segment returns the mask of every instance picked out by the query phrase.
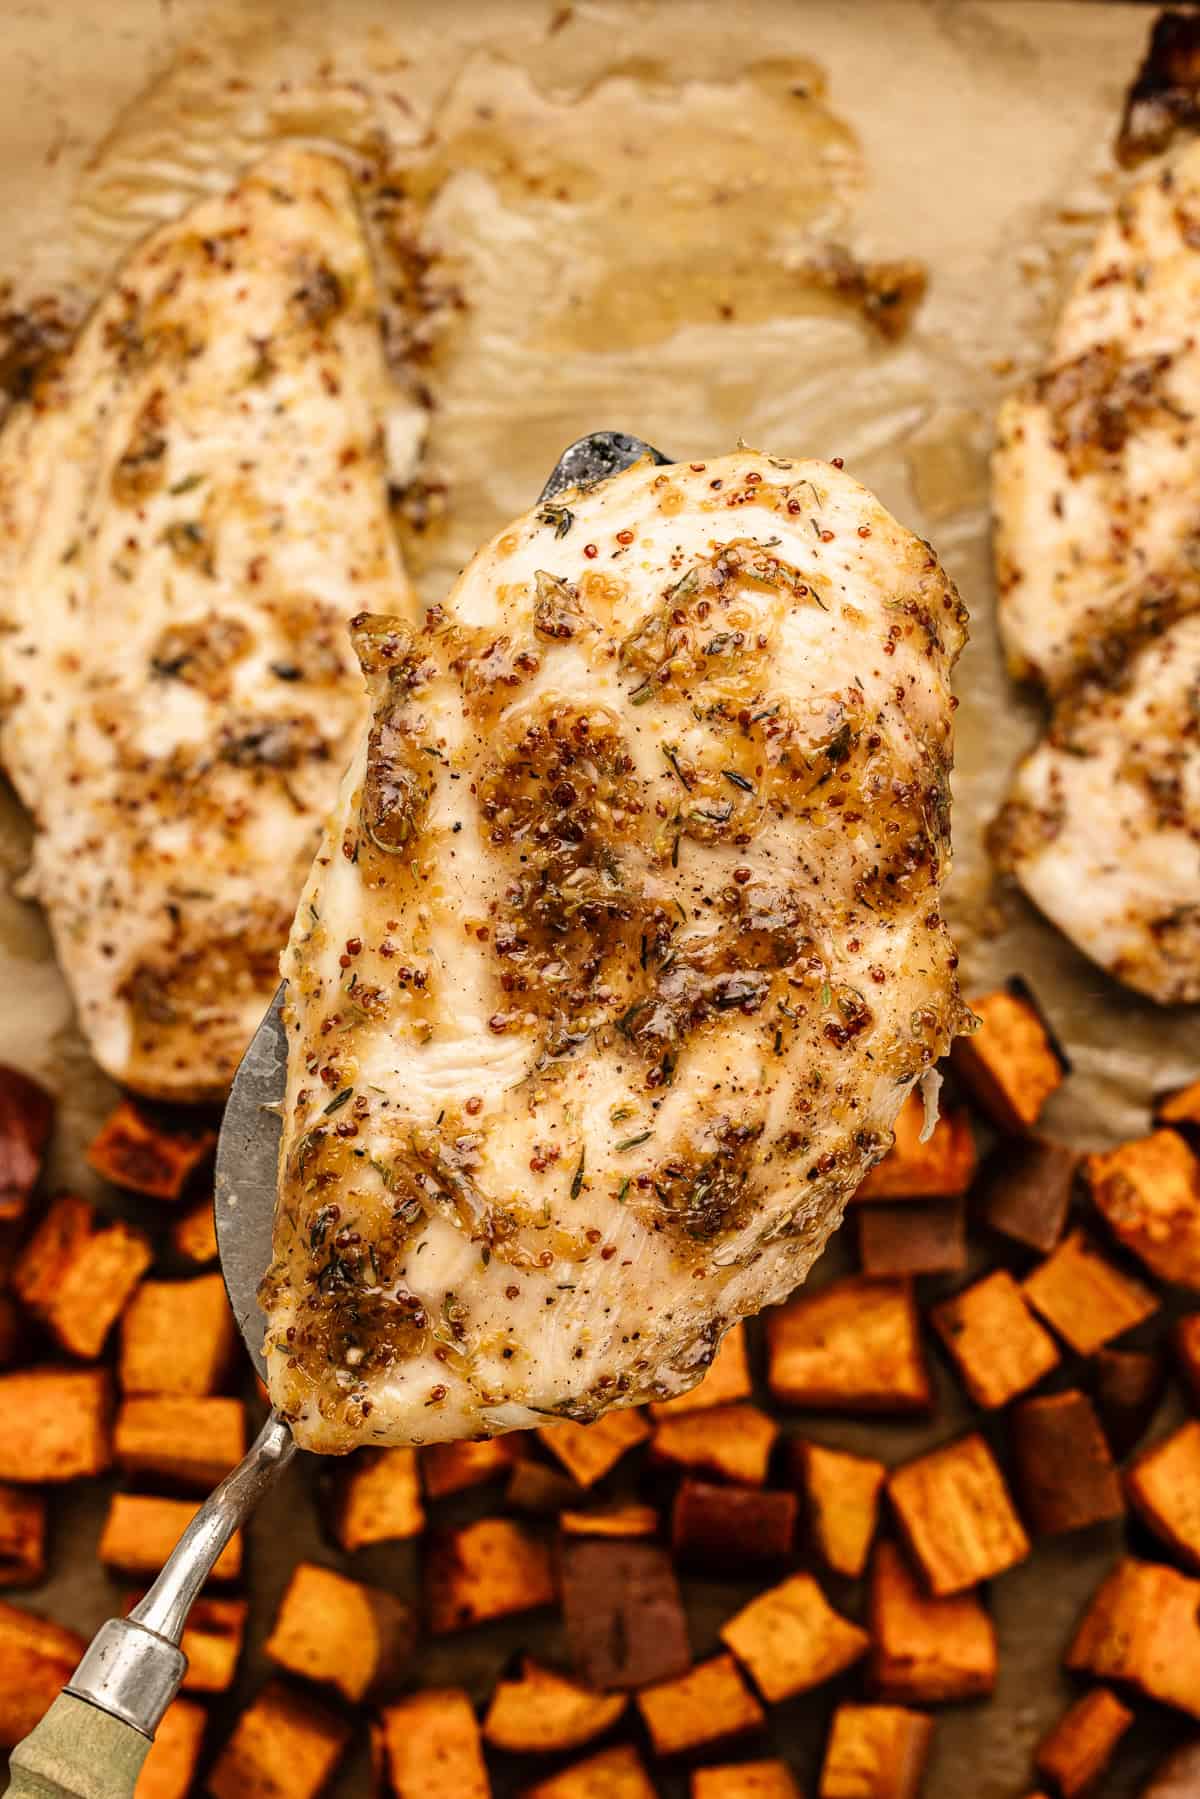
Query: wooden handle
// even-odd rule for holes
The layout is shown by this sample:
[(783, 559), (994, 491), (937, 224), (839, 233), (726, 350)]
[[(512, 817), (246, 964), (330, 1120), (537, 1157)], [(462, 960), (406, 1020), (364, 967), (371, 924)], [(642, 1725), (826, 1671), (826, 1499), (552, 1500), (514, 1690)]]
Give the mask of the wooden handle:
[(64, 1692), (56, 1699), (40, 1723), (11, 1753), (7, 1799), (132, 1799), (141, 1769), (152, 1743), (136, 1729), (86, 1701)]

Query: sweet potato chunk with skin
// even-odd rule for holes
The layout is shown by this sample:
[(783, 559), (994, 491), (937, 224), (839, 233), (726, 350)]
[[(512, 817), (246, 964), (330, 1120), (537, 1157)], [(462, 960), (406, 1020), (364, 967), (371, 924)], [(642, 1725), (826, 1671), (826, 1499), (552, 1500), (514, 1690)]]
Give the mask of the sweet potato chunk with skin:
[(1047, 1100), (1061, 1085), (1068, 1070), (1027, 990), (1017, 983), (969, 1002), (982, 1023), (974, 1034), (957, 1037), (951, 1048), (951, 1061), (960, 1083), (1001, 1131), (1020, 1132), (1029, 1130), (1037, 1121)]
[(721, 1340), (712, 1362), (702, 1380), (692, 1389), (669, 1400), (652, 1403), (649, 1408), (652, 1417), (656, 1420), (733, 1403), (751, 1397), (752, 1385), (746, 1345), (745, 1326), (740, 1322), (730, 1328)]
[(1084, 1165), (1094, 1204), (1116, 1237), (1160, 1280), (1200, 1293), (1200, 1161), (1178, 1133), (1161, 1129), (1144, 1138), (1125, 1143), (1110, 1153), (1087, 1156)]
[(971, 1127), (964, 1108), (944, 1107), (928, 1141), (921, 1141), (925, 1123), (924, 1101), (916, 1090), (907, 1098), (895, 1123), (893, 1148), (868, 1174), (853, 1196), (853, 1202), (956, 1197), (966, 1192), (976, 1171), (976, 1151)]
[(629, 1690), (680, 1674), (692, 1663), (687, 1626), (676, 1573), (666, 1552), (654, 1544), (627, 1540), (583, 1539), (564, 1543), (561, 1558), (562, 1601), (566, 1635), (573, 1667), (585, 1682), (598, 1691)]
[(1200, 1421), (1192, 1420), (1146, 1451), (1126, 1473), (1126, 1485), (1131, 1502), (1156, 1535), (1190, 1568), (1200, 1572)]
[(834, 1714), (818, 1787), (819, 1799), (917, 1799), (934, 1729), (933, 1721), (921, 1713), (890, 1705), (841, 1705)]
[(542, 1543), (517, 1524), (498, 1518), (488, 1518), (456, 1531), (441, 1532), (430, 1539), (425, 1568), (426, 1605), (430, 1631), (436, 1637), (514, 1614), (553, 1604), (557, 1592), (549, 1553)]
[(1200, 1407), (1200, 1312), (1181, 1319), (1176, 1328), (1174, 1342), (1177, 1356), (1184, 1379), (1190, 1389), (1195, 1404)]
[(48, 1091), (26, 1074), (6, 1065), (0, 1065), (0, 1221), (18, 1220), (23, 1217), (39, 1177), (54, 1118), (54, 1101)]
[(877, 1523), (879, 1499), (886, 1473), (884, 1463), (803, 1440), (793, 1440), (794, 1470), (806, 1496), (809, 1531), (823, 1561), (835, 1572), (854, 1580), (864, 1570)]
[(740, 1569), (748, 1564), (781, 1560), (791, 1552), (798, 1506), (794, 1493), (750, 1490), (685, 1479), (676, 1495), (672, 1515), (672, 1549), (678, 1561), (705, 1569), (725, 1566)]
[[(657, 1799), (656, 1792), (636, 1751), (630, 1746), (623, 1745), (600, 1753), (526, 1790), (521, 1799)], [(421, 1799), (432, 1799), (422, 1788)]]
[(1004, 1571), (1029, 1555), (1029, 1542), (1012, 1505), (1001, 1472), (982, 1436), (971, 1434), (893, 1470), (888, 1479), (888, 1494), (900, 1525), (933, 1595), (954, 1594)]
[(765, 1483), (772, 1448), (778, 1435), (778, 1424), (753, 1405), (740, 1404), (661, 1420), (654, 1428), (650, 1451), (652, 1461), (693, 1470), (747, 1486), (760, 1486)]
[(1200, 1582), (1164, 1565), (1126, 1558), (1118, 1562), (1093, 1597), (1064, 1661), (1069, 1670), (1090, 1672), (1102, 1679), (1128, 1683), (1147, 1697), (1175, 1707), (1200, 1721)]
[(425, 1494), (432, 1501), (506, 1476), (520, 1453), (520, 1444), (514, 1436), (501, 1436), (476, 1442), (462, 1441), (430, 1444), (420, 1451), (419, 1462)]
[(1065, 1146), (1033, 1136), (1003, 1140), (988, 1158), (972, 1191), (972, 1203), (977, 1215), (989, 1228), (1010, 1239), (1045, 1254), (1059, 1244), (1067, 1219), (1081, 1155)]
[(491, 1746), (513, 1753), (555, 1753), (581, 1747), (610, 1729), (624, 1714), (629, 1703), (625, 1694), (601, 1695), (546, 1668), (526, 1656), (519, 1678), (498, 1681), (483, 1724), (483, 1737)]
[(0, 1600), (0, 1748), (12, 1748), (34, 1728), (73, 1673), (86, 1646), (86, 1640), (73, 1631)]
[(112, 1401), (110, 1380), (106, 1370), (48, 1367), (0, 1374), (0, 1479), (22, 1484), (58, 1483), (106, 1472), (112, 1461), (111, 1427)]
[(966, 1268), (967, 1256), (965, 1200), (960, 1199), (911, 1201), (887, 1205), (863, 1205), (856, 1208), (859, 1260), (863, 1274), (876, 1277), (910, 1277), (922, 1274), (954, 1274)]
[(294, 1571), (279, 1606), (264, 1652), (284, 1670), (315, 1682), (331, 1685), (351, 1704), (358, 1704), (396, 1684), (408, 1667), (415, 1641), (415, 1623), (409, 1608), (389, 1592), (353, 1580), (311, 1563), (301, 1563)]
[(467, 1692), (457, 1688), (422, 1690), (384, 1709), (372, 1733), (379, 1791), (393, 1799), (491, 1799), (491, 1785), (483, 1757), (478, 1723)]
[(218, 1251), (212, 1198), (206, 1198), (180, 1216), (172, 1226), (171, 1241), (176, 1252), (186, 1260), (197, 1266), (209, 1265), (218, 1259)]
[(1037, 1772), (1048, 1780), (1065, 1799), (1072, 1799), (1089, 1787), (1108, 1765), (1119, 1741), (1133, 1721), (1133, 1713), (1105, 1688), (1096, 1688), (1084, 1695), (1067, 1710), (1038, 1745), (1033, 1758)]
[(161, 1721), (134, 1788), (134, 1799), (186, 1799), (191, 1791), (207, 1723), (207, 1715), (203, 1707), (187, 1699), (175, 1699)]
[(538, 1429), (538, 1437), (563, 1465), (578, 1485), (585, 1488), (590, 1487), (607, 1474), (628, 1451), (650, 1437), (650, 1427), (641, 1412), (630, 1409), (609, 1412), (590, 1424), (563, 1423)]
[(767, 1760), (698, 1769), (692, 1773), (690, 1799), (802, 1799), (801, 1790), (790, 1770), (783, 1761)]
[(120, 1220), (100, 1222), (92, 1205), (71, 1195), (62, 1195), (53, 1202), (17, 1260), (12, 1274), (12, 1289), (29, 1312), (39, 1319), (67, 1352), (89, 1360), (99, 1355), (111, 1327), (154, 1257), (148, 1236)]
[(905, 1281), (852, 1277), (836, 1281), (817, 1293), (804, 1292), (767, 1314), (768, 1380), (772, 1393), (782, 1403), (804, 1408), (872, 1412), (921, 1412), (931, 1405), (931, 1387), (921, 1345), (919, 1322), (910, 1284)]
[(386, 1449), (357, 1450), (338, 1477), (338, 1491), (334, 1514), (334, 1534), (344, 1550), (351, 1551), (375, 1543), (413, 1538), (421, 1534), (425, 1526), (425, 1514), (419, 1491), (416, 1450), (405, 1447)]
[(1158, 1346), (1149, 1351), (1103, 1349), (1094, 1356), (1091, 1367), (1091, 1388), (1095, 1405), (1106, 1437), (1115, 1456), (1120, 1459), (1137, 1445), (1150, 1423), (1165, 1392), (1167, 1377), (1166, 1360)]
[[(156, 1575), (199, 1507), (189, 1501), (117, 1492), (112, 1498), (97, 1550), (99, 1561), (123, 1573), (131, 1575)], [(236, 1532), (219, 1556), (210, 1577), (216, 1581), (235, 1580), (241, 1571), (243, 1544), (241, 1532)]]
[(217, 1799), (313, 1799), (328, 1782), (351, 1736), (351, 1727), (334, 1713), (314, 1701), (308, 1693), (295, 1693), (276, 1680), (265, 1685), (251, 1706), (241, 1714), (207, 1779), (207, 1790)]
[(1122, 1517), (1125, 1509), (1120, 1477), (1092, 1405), (1083, 1393), (1073, 1390), (1030, 1400), (1013, 1409), (1010, 1437), (1016, 1486), (1027, 1518), (1037, 1535), (1057, 1535), (1081, 1529), (1103, 1520)]
[(131, 1099), (122, 1100), (86, 1151), (88, 1163), (97, 1173), (117, 1186), (168, 1202), (178, 1201), (192, 1172), (202, 1165), (216, 1147), (217, 1131), (209, 1129), (190, 1131), (162, 1129)]
[(721, 1628), (720, 1635), (752, 1677), (761, 1695), (772, 1704), (825, 1683), (861, 1658), (870, 1644), (866, 1633), (831, 1608), (814, 1577), (800, 1572), (754, 1598)]
[(0, 1485), (0, 1587), (18, 1587), (34, 1585), (43, 1578), (46, 1567), (46, 1502), (44, 1496), (35, 1491), (14, 1486)]
[(170, 1282), (153, 1280), (143, 1282), (123, 1318), (119, 1372), (124, 1392), (206, 1396), (219, 1390), (231, 1366), (237, 1345), (236, 1327), (220, 1274)]
[(1026, 1300), (1071, 1348), (1084, 1357), (1151, 1316), (1158, 1309), (1158, 1298), (1140, 1282), (1127, 1275), (1102, 1256), (1082, 1230), (1074, 1230), (1022, 1284)]
[(988, 1696), (994, 1690), (998, 1661), (996, 1635), (992, 1620), (973, 1590), (942, 1598), (931, 1597), (922, 1587), (903, 1552), (892, 1541), (879, 1542), (872, 1558), (869, 1595), (869, 1619), (872, 1648), (869, 1669), (871, 1690), (887, 1700), (930, 1705)]
[(982, 1409), (995, 1409), (1039, 1382), (1060, 1360), (1053, 1340), (1033, 1316), (1015, 1280), (1006, 1270), (997, 1269), (960, 1293), (932, 1308), (929, 1316), (959, 1372), (973, 1402)]
[(127, 1473), (157, 1475), (185, 1486), (206, 1490), (216, 1485), (243, 1458), (246, 1448), (245, 1410), (241, 1400), (215, 1397), (195, 1398), (175, 1394), (127, 1397), (119, 1408), (114, 1431), (114, 1452), (117, 1465)]
[(744, 1680), (732, 1655), (723, 1653), (672, 1680), (644, 1689), (635, 1697), (656, 1756), (663, 1757), (692, 1752), (719, 1742), (734, 1739), (763, 1726), (766, 1714)]
[(560, 1515), (560, 1527), (565, 1535), (589, 1537), (643, 1538), (657, 1535), (660, 1521), (658, 1511), (652, 1506), (629, 1502), (591, 1511), (583, 1510), (564, 1510)]

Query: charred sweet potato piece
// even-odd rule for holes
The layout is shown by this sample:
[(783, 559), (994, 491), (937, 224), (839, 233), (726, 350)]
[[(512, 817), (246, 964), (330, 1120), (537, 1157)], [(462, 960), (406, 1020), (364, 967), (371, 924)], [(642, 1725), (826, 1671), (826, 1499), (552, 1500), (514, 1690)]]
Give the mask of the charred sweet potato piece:
[(818, 1293), (804, 1292), (767, 1314), (768, 1380), (773, 1395), (784, 1404), (811, 1409), (901, 1413), (927, 1410), (931, 1403), (931, 1387), (921, 1345), (919, 1322), (910, 1284), (905, 1281), (852, 1277), (833, 1282)]
[(794, 1493), (752, 1490), (685, 1479), (677, 1492), (672, 1513), (672, 1549), (678, 1562), (705, 1568), (740, 1568), (757, 1563), (781, 1560), (791, 1552), (798, 1506)]
[(1189, 1567), (1200, 1572), (1200, 1421), (1193, 1419), (1143, 1453), (1126, 1474), (1126, 1487), (1131, 1503), (1157, 1536)]
[(819, 1799), (917, 1799), (933, 1735), (933, 1719), (894, 1705), (840, 1705), (834, 1714), (818, 1787)]
[(745, 1326), (740, 1322), (731, 1327), (722, 1338), (711, 1363), (702, 1380), (687, 1392), (669, 1400), (652, 1403), (649, 1410), (655, 1420), (733, 1403), (751, 1397), (752, 1385), (746, 1345)]
[(508, 1507), (535, 1516), (548, 1517), (586, 1501), (587, 1494), (569, 1477), (530, 1458), (517, 1461), (511, 1472), (505, 1494)]
[(100, 1220), (93, 1206), (72, 1195), (61, 1195), (50, 1206), (13, 1268), (12, 1287), (25, 1308), (43, 1323), (64, 1350), (87, 1360), (99, 1355), (109, 1331), (154, 1257), (147, 1235), (120, 1220)]
[(518, 1524), (499, 1518), (486, 1518), (462, 1529), (438, 1533), (430, 1538), (425, 1567), (425, 1594), (429, 1629), (435, 1637), (518, 1613), (537, 1609), (555, 1602), (556, 1590), (550, 1556), (545, 1546)]
[(433, 1501), (506, 1476), (520, 1453), (521, 1446), (517, 1437), (509, 1435), (476, 1441), (456, 1441), (429, 1445), (420, 1451), (420, 1469), (425, 1495)]
[(982, 1222), (1003, 1236), (1045, 1254), (1059, 1244), (1068, 1215), (1081, 1156), (1069, 1147), (1036, 1137), (1006, 1138), (988, 1158), (972, 1193), (972, 1205)]
[(1082, 1392), (1072, 1390), (1030, 1400), (1015, 1408), (1011, 1418), (1011, 1442), (1015, 1484), (1026, 1516), (1037, 1535), (1057, 1535), (1081, 1529), (1103, 1520), (1121, 1517), (1125, 1509), (1120, 1479), (1092, 1404)]
[(415, 1643), (415, 1621), (408, 1607), (388, 1591), (348, 1579), (332, 1570), (302, 1562), (294, 1571), (279, 1606), (264, 1652), (285, 1671), (334, 1687), (350, 1704), (358, 1704), (395, 1686), (407, 1669)]
[(1196, 1404), (1200, 1407), (1200, 1313), (1194, 1313), (1180, 1320), (1174, 1333), (1174, 1345), (1181, 1372)]
[(746, 1684), (732, 1655), (721, 1654), (673, 1679), (645, 1688), (637, 1694), (636, 1701), (656, 1755), (662, 1757), (688, 1753), (740, 1737), (763, 1726), (766, 1713)]
[(378, 1791), (392, 1799), (491, 1799), (491, 1787), (482, 1752), (479, 1726), (467, 1692), (460, 1689), (426, 1689), (385, 1708), (372, 1732)]
[(989, 1695), (995, 1689), (998, 1661), (995, 1628), (977, 1593), (971, 1590), (943, 1598), (932, 1597), (925, 1591), (899, 1547), (884, 1538), (872, 1556), (869, 1595), (869, 1620), (872, 1649), (869, 1670), (871, 1691), (888, 1700), (920, 1704), (956, 1702)]
[(1181, 1136), (1173, 1130), (1161, 1130), (1122, 1145), (1112, 1152), (1088, 1156), (1083, 1165), (1094, 1203), (1115, 1236), (1159, 1279), (1200, 1293), (1200, 1161)]
[(215, 1799), (247, 1799), (251, 1795), (272, 1799), (313, 1799), (329, 1781), (350, 1737), (351, 1726), (307, 1695), (296, 1692), (273, 1680), (262, 1689), (251, 1706), (242, 1713), (209, 1774), (206, 1786)]
[(46, 1568), (46, 1502), (43, 1495), (30, 1489), (0, 1484), (0, 1587), (32, 1586), (42, 1579)]
[(893, 1470), (888, 1480), (888, 1493), (901, 1528), (934, 1596), (954, 1594), (1003, 1572), (1029, 1555), (1029, 1543), (1009, 1496), (1000, 1470), (982, 1436), (971, 1434)]
[(12, 1748), (34, 1728), (73, 1673), (87, 1643), (74, 1631), (0, 1600), (0, 1748)]
[(1034, 1761), (1038, 1774), (1046, 1778), (1065, 1799), (1072, 1799), (1091, 1785), (1107, 1767), (1118, 1743), (1133, 1721), (1133, 1714), (1107, 1689), (1100, 1687), (1085, 1694), (1068, 1709), (1036, 1747)]
[(25, 1351), (27, 1334), (25, 1317), (9, 1294), (0, 1291), (0, 1369), (11, 1367), (21, 1359)]
[(911, 1277), (922, 1274), (954, 1274), (966, 1268), (967, 1256), (965, 1200), (959, 1198), (941, 1200), (909, 1201), (886, 1205), (863, 1205), (856, 1208), (859, 1260), (863, 1274), (876, 1277)]
[(236, 1327), (220, 1274), (211, 1274), (180, 1281), (143, 1281), (122, 1320), (119, 1372), (121, 1384), (126, 1393), (176, 1394), (198, 1397), (218, 1392), (232, 1364), (237, 1344)]
[(1146, 1351), (1102, 1349), (1093, 1357), (1091, 1365), (1091, 1393), (1103, 1430), (1115, 1457), (1120, 1459), (1136, 1446), (1150, 1424), (1166, 1388), (1167, 1372), (1165, 1358), (1159, 1347)]
[(566, 1422), (539, 1429), (538, 1437), (563, 1465), (578, 1485), (587, 1489), (607, 1474), (627, 1452), (650, 1436), (650, 1427), (640, 1411), (631, 1409), (610, 1411), (588, 1425)]
[(584, 1746), (616, 1724), (628, 1707), (628, 1697), (623, 1694), (600, 1694), (525, 1657), (518, 1678), (501, 1679), (494, 1690), (483, 1726), (483, 1738), (494, 1747), (513, 1753), (557, 1753)]
[(563, 1510), (558, 1521), (564, 1535), (586, 1537), (645, 1538), (657, 1536), (660, 1521), (658, 1512), (653, 1506), (632, 1502), (628, 1502), (591, 1510)]
[[(199, 1507), (189, 1501), (118, 1492), (112, 1497), (97, 1552), (100, 1561), (127, 1575), (156, 1575)], [(243, 1540), (238, 1531), (222, 1551), (210, 1576), (217, 1582), (236, 1579), (242, 1567)]]
[(721, 1628), (721, 1638), (751, 1675), (759, 1691), (769, 1703), (776, 1703), (824, 1683), (863, 1657), (870, 1643), (866, 1633), (831, 1608), (816, 1580), (808, 1573), (798, 1573), (754, 1598)]
[(370, 1544), (407, 1539), (420, 1535), (426, 1524), (419, 1488), (416, 1451), (406, 1447), (387, 1449), (365, 1449), (357, 1451), (339, 1474), (334, 1513), (334, 1534), (344, 1550), (353, 1551)]
[(218, 1253), (212, 1198), (205, 1198), (180, 1215), (171, 1228), (171, 1243), (181, 1257), (196, 1266), (205, 1266), (217, 1261)]
[(1032, 1314), (1015, 1279), (1005, 1270), (997, 1269), (958, 1294), (931, 1309), (929, 1317), (954, 1362), (975, 1405), (985, 1409), (997, 1408), (1039, 1382), (1059, 1361), (1054, 1341)]
[(0, 1375), (0, 1479), (18, 1483), (57, 1483), (103, 1473), (112, 1463), (111, 1429), (112, 1399), (107, 1370), (48, 1367)]
[(970, 1123), (964, 1108), (944, 1107), (927, 1142), (920, 1141), (925, 1125), (925, 1106), (920, 1094), (914, 1091), (906, 1100), (895, 1123), (893, 1147), (861, 1183), (853, 1197), (855, 1202), (882, 1200), (956, 1197), (966, 1192), (976, 1171), (976, 1151)]
[(690, 1799), (802, 1799), (801, 1790), (788, 1766), (778, 1759), (749, 1762), (697, 1769), (692, 1773)]
[(676, 1466), (748, 1486), (764, 1485), (772, 1449), (779, 1432), (776, 1422), (756, 1407), (745, 1403), (661, 1419), (654, 1428), (650, 1453), (652, 1462)]
[(1117, 1563), (1093, 1597), (1068, 1652), (1065, 1665), (1073, 1671), (1087, 1670), (1099, 1678), (1128, 1684), (1145, 1695), (1200, 1719), (1200, 1582), (1163, 1565), (1126, 1558)]
[(794, 1473), (806, 1496), (808, 1526), (812, 1538), (827, 1567), (848, 1578), (857, 1579), (865, 1568), (878, 1517), (879, 1500), (886, 1473), (884, 1463), (803, 1440), (792, 1440)]
[(95, 1171), (115, 1185), (168, 1202), (178, 1201), (192, 1173), (206, 1161), (216, 1147), (217, 1131), (210, 1129), (166, 1129), (129, 1098), (121, 1101), (87, 1149), (87, 1161)]
[(26, 1074), (6, 1065), (0, 1065), (0, 1221), (18, 1220), (24, 1215), (40, 1174), (54, 1119), (54, 1102), (48, 1091)]
[(1069, 1069), (1026, 985), (1015, 979), (1006, 987), (969, 1002), (981, 1021), (976, 1033), (957, 1037), (952, 1047), (951, 1060), (958, 1079), (999, 1130), (1020, 1133), (1035, 1125), (1047, 1100), (1060, 1087)]
[(245, 1410), (241, 1401), (231, 1398), (166, 1395), (128, 1396), (119, 1407), (114, 1430), (114, 1452), (117, 1465), (127, 1473), (158, 1476), (183, 1486), (208, 1491), (236, 1466), (246, 1452)]
[(186, 1799), (192, 1789), (207, 1723), (207, 1715), (203, 1707), (186, 1699), (176, 1699), (162, 1718), (136, 1784), (135, 1799)]
[[(521, 1799), (657, 1799), (656, 1792), (636, 1751), (630, 1746), (622, 1745), (602, 1752), (574, 1765), (526, 1790)], [(432, 1799), (422, 1789), (421, 1799)]]
[(686, 1618), (675, 1572), (666, 1551), (651, 1543), (626, 1540), (583, 1539), (564, 1543), (560, 1562), (564, 1621), (573, 1667), (587, 1684), (598, 1691), (626, 1691), (675, 1676), (691, 1664)]
[(1023, 1283), (1024, 1296), (1036, 1311), (1078, 1354), (1087, 1355), (1146, 1319), (1159, 1307), (1153, 1292), (1105, 1259), (1083, 1231), (1075, 1229)]

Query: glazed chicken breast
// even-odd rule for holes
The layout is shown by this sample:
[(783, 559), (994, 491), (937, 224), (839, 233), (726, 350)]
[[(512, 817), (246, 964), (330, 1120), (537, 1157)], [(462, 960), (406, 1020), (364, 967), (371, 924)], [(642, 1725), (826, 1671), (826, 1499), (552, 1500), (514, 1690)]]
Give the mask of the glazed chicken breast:
[(134, 251), (64, 360), (8, 419), (0, 446), (0, 755), (36, 826), (29, 891), (46, 907), (60, 961), (96, 1059), (115, 1078), (150, 1095), (188, 1099), (219, 1098), (270, 999), (296, 901), (366, 709), (346, 622), (358, 610), (405, 607), (409, 595), (388, 519), (383, 409), (388, 397), (374, 277), (350, 181), (335, 159), (290, 148), (274, 151), (228, 194), (202, 202)]
[(1002, 409), (993, 465), (1000, 626), (1013, 672), (1043, 683), (1056, 707), (1046, 737), (1021, 766), (992, 838), (995, 849), (1038, 906), (1093, 959), (1128, 984), (1162, 1003), (1200, 999), (1200, 785), (1197, 701), (1200, 667), (1192, 618), (1200, 604), (1200, 143), (1124, 197), (1104, 226), (1064, 309), (1047, 368)]
[(741, 452), (715, 461), (634, 469), (539, 507), (493, 539), (425, 618), (364, 613), (353, 627), (372, 705), (283, 959), (289, 1051), (274, 1259), (262, 1290), (272, 1397), (310, 1450), (424, 1442), (575, 1419), (693, 1386), (734, 1320), (782, 1298), (801, 1281), (866, 1170), (885, 1153), (899, 1106), (965, 1020), (939, 901), (949, 850), (950, 672), (964, 637), (964, 609), (935, 556), (838, 467)]

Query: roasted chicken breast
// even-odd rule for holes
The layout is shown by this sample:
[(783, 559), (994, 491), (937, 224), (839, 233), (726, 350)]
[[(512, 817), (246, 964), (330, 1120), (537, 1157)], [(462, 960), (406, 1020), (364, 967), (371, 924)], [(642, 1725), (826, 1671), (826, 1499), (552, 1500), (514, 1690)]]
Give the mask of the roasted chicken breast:
[(273, 1265), (263, 1286), (271, 1393), (304, 1446), (325, 1452), (492, 1433), (676, 1393), (696, 1383), (733, 1321), (783, 1297), (803, 1278), (863, 1174), (886, 1150), (899, 1105), (965, 1020), (939, 900), (948, 854), (949, 674), (964, 637), (964, 609), (935, 556), (838, 467), (742, 452), (711, 462), (634, 469), (534, 510), (491, 541), (425, 619), (364, 614), (354, 630), (373, 705), (284, 954), (289, 1058)]
[(366, 709), (346, 623), (357, 610), (404, 607), (409, 596), (389, 525), (384, 450), (385, 371), (375, 282), (349, 178), (335, 159), (287, 147), (273, 152), (228, 194), (204, 201), (134, 251), (61, 363), (8, 419), (0, 447), (0, 754), (37, 827), (29, 889), (46, 907), (60, 960), (96, 1058), (112, 1076), (148, 1094), (189, 1099), (220, 1097), (269, 1000), (295, 903)]

